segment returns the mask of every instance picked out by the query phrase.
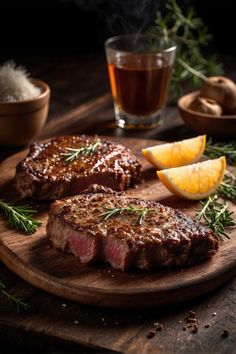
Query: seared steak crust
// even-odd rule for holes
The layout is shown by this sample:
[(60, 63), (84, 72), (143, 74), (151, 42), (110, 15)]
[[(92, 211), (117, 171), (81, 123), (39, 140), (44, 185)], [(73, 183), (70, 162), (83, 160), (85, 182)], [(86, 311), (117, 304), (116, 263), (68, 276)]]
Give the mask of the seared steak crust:
[(32, 197), (36, 199), (59, 199), (66, 196), (75, 195), (94, 183), (100, 184), (111, 188), (118, 191), (121, 191), (128, 187), (139, 177), (141, 165), (138, 159), (134, 156), (130, 150), (119, 144), (110, 141), (106, 139), (100, 139), (101, 144), (97, 148), (92, 154), (84, 155), (80, 154), (74, 161), (68, 162), (63, 154), (68, 152), (67, 147), (78, 149), (92, 144), (98, 140), (98, 137), (80, 136), (65, 136), (58, 137), (46, 143), (35, 143), (31, 146), (30, 151), (26, 158), (18, 164), (16, 169), (15, 184), (17, 189), (22, 197)]
[[(211, 230), (199, 223), (191, 219), (178, 210), (167, 207), (153, 201), (145, 201), (141, 199), (128, 197), (126, 194), (115, 192), (110, 189), (98, 186), (91, 186), (89, 190), (80, 195), (55, 202), (51, 206), (47, 228), (47, 233), (56, 248), (72, 253), (83, 263), (102, 261), (108, 262), (115, 268), (123, 270), (131, 268), (149, 269), (164, 266), (186, 266), (209, 258), (214, 254), (218, 247), (217, 239)], [(138, 224), (138, 214), (126, 212), (120, 215), (115, 215), (105, 220), (103, 214), (106, 207), (113, 208), (127, 207), (129, 204), (137, 208), (148, 208), (148, 211), (142, 223)]]

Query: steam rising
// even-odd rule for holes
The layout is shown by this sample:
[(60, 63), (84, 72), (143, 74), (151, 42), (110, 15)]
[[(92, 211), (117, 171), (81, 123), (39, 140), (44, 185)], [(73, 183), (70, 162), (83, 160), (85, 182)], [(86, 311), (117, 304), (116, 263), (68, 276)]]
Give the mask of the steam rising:
[(139, 33), (143, 32), (150, 24), (153, 24), (156, 14), (162, 1), (160, 0), (60, 0), (65, 4), (73, 2), (81, 9), (87, 11), (92, 11), (96, 13), (102, 20), (107, 25), (108, 29), (112, 35), (134, 33), (134, 32)]

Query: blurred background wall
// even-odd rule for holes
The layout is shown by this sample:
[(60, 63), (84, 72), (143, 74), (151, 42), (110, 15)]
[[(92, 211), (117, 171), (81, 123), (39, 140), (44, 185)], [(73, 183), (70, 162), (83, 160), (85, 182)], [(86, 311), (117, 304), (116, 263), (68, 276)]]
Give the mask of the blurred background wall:
[[(0, 0), (0, 9), (1, 54), (5, 57), (10, 57), (17, 54), (44, 55), (52, 54), (59, 55), (86, 53), (102, 51), (104, 40), (111, 35), (145, 30), (148, 26), (154, 22), (156, 11), (163, 8), (165, 1), (159, 0)], [(235, 0), (196, 0), (190, 1), (178, 0), (178, 4), (183, 7), (193, 4), (214, 37), (213, 49), (223, 54), (236, 54), (236, 44), (234, 39), (235, 29)]]

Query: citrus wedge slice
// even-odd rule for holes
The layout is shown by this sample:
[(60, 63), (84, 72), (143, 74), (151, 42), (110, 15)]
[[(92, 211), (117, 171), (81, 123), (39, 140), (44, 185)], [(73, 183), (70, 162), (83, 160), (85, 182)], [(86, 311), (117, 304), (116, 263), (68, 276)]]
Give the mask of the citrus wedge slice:
[(217, 159), (201, 162), (187, 166), (185, 166), (157, 171), (157, 174), (162, 183), (166, 186), (166, 188), (174, 194), (180, 197), (193, 200), (197, 200), (205, 198), (215, 192), (219, 186), (224, 176), (226, 168), (226, 160), (224, 156)]
[(182, 141), (153, 146), (148, 148), (142, 149), (143, 156), (152, 164), (159, 169), (163, 169), (182, 166), (198, 162), (202, 155), (204, 151), (206, 142), (206, 135), (202, 135), (194, 138), (182, 140)]

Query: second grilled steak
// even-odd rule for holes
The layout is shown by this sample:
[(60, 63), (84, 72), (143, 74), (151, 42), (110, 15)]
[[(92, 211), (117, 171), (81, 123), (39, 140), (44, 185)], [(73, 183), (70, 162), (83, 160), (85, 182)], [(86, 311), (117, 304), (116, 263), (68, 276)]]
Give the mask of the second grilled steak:
[[(84, 190), (90, 185), (94, 183), (109, 187), (118, 191), (122, 191), (136, 181), (140, 174), (141, 165), (138, 159), (134, 156), (130, 150), (121, 145), (106, 139), (98, 139), (97, 137), (81, 136), (65, 136), (63, 137), (58, 137), (46, 143), (35, 143), (31, 146), (30, 151), (26, 158), (18, 164), (16, 169), (15, 184), (18, 191), (22, 197), (32, 197), (39, 200), (48, 199), (54, 200), (67, 196), (74, 195)], [(74, 152), (68, 149), (82, 149), (80, 153), (69, 162), (67, 153)], [(95, 144), (95, 150), (91, 149)]]
[[(128, 197), (125, 193), (118, 193), (100, 186), (91, 186), (86, 193), (59, 201), (52, 204), (47, 225), (47, 233), (56, 248), (72, 253), (83, 263), (89, 263), (99, 261), (109, 262), (114, 268), (124, 270), (132, 268), (148, 269), (165, 266), (184, 266), (196, 263), (209, 258), (214, 254), (218, 247), (218, 242), (216, 237), (210, 229), (191, 219), (178, 210), (166, 207), (156, 202), (145, 201), (141, 199)], [(117, 212), (106, 218), (107, 214), (103, 213), (117, 209), (125, 208), (122, 213)], [(142, 217), (141, 210), (146, 211)]]

